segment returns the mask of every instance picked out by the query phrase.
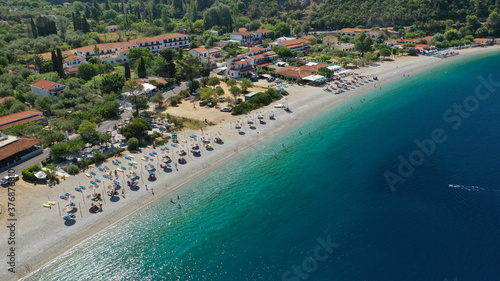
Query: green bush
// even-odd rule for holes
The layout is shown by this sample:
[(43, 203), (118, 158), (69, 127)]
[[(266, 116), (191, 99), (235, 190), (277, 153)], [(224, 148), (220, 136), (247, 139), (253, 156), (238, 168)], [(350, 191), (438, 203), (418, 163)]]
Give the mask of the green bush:
[(180, 96), (185, 99), (190, 97), (190, 94), (188, 90), (185, 89), (180, 91)]
[(37, 179), (34, 174), (31, 170), (29, 166), (28, 168), (27, 168), (22, 171), (22, 175), (24, 179), (24, 180), (29, 181), (33, 181), (37, 180)]
[(30, 167), (32, 172), (36, 172), (41, 170), (42, 168), (41, 164), (40, 163), (36, 163), (34, 164)]
[(133, 137), (134, 138), (130, 138), (127, 143), (128, 149), (129, 151), (136, 150), (139, 145), (139, 140), (137, 138)]
[[(232, 115), (238, 115), (247, 113), (251, 111), (270, 104), (272, 102), (281, 98), (281, 95), (274, 89), (269, 89), (263, 93), (259, 93), (252, 98), (248, 101), (242, 103), (233, 108)], [(283, 89), (281, 93), (285, 92)]]
[(170, 102), (172, 106), (176, 106), (180, 103), (181, 99), (181, 96), (177, 95), (176, 95), (174, 96), (173, 96), (169, 98), (170, 100)]
[(79, 173), (79, 171), (80, 171), (78, 166), (74, 164), (71, 164), (67, 166), (66, 170), (68, 173), (73, 175)]
[(37, 180), (35, 173), (36, 172), (41, 170), (41, 165), (38, 163), (36, 163), (31, 166), (27, 168), (22, 171), (22, 175), (25, 181), (33, 181)]

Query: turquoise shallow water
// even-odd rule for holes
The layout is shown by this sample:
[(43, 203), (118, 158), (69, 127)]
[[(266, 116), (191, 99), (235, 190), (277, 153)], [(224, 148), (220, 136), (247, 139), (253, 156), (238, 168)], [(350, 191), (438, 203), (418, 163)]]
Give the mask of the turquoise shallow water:
[[(180, 193), (183, 210), (176, 209), (167, 198), (149, 206), (77, 247), (27, 279), (32, 280), (446, 280), (500, 280), (500, 247), (498, 242), (500, 225), (500, 166), (499, 127), (500, 87), (485, 100), (478, 100), (477, 107), (471, 95), (480, 83), (477, 77), (492, 75), (493, 80), (500, 81), (500, 55), (494, 54), (440, 67), (408, 79), (403, 79), (369, 95), (365, 101), (353, 100), (342, 106), (314, 117), (248, 151), (190, 184)], [(414, 154), (414, 162), (419, 164), (403, 183), (397, 183), (392, 191), (383, 175), (388, 171), (398, 175), (399, 155), (407, 160)], [(434, 152), (419, 159), (415, 140), (429, 139), (438, 127), (446, 137), (446, 141), (436, 144)], [(469, 103), (465, 114), (453, 113), (454, 104)], [(452, 113), (443, 116), (451, 108)]]

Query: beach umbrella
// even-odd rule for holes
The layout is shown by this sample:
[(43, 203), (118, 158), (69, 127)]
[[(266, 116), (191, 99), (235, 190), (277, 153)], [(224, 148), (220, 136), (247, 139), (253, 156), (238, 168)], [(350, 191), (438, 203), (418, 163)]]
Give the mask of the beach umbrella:
[(108, 185), (107, 188), (108, 189), (113, 189), (113, 186), (112, 185)]
[(66, 207), (65, 207), (61, 210), (66, 213), (70, 212), (75, 208), (72, 206), (68, 206)]

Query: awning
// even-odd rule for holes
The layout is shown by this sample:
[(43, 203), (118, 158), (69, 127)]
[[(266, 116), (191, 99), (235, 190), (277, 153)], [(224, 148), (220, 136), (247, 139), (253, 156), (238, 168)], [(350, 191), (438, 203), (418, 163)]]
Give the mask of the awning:
[(324, 76), (320, 75), (310, 75), (303, 78), (303, 80), (306, 80), (316, 82), (320, 80), (325, 78)]

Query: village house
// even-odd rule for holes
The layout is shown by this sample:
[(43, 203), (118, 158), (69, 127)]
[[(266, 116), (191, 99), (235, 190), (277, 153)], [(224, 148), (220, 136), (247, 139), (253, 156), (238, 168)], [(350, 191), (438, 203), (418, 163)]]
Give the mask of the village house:
[(52, 14), (48, 14), (50, 15), (41, 15), (38, 17), (48, 17), (53, 19), (57, 19), (57, 16)]
[(32, 85), (31, 86), (31, 91), (36, 94), (40, 96), (50, 96), (48, 95), (55, 97), (57, 96), (65, 90), (67, 89), (67, 86), (44, 79), (40, 79)]
[(135, 43), (137, 47), (145, 47), (149, 49), (153, 52), (157, 52), (161, 50), (163, 47), (163, 40), (160, 39), (156, 37), (141, 37), (143, 38), (139, 38), (131, 40), (128, 42)]
[(179, 47), (181, 48), (189, 46), (189, 36), (184, 34), (176, 33), (166, 33), (168, 34), (164, 34), (156, 36), (155, 37), (161, 40), (163, 40), (163, 48), (172, 48)]
[(116, 32), (118, 30), (118, 26), (116, 25), (108, 25), (110, 26), (106, 26), (107, 31), (110, 32)]
[(64, 62), (63, 67), (65, 69), (73, 67), (77, 67), (81, 64), (86, 62), (86, 59), (82, 57), (76, 56), (70, 56), (66, 58), (64, 58)]
[(241, 45), (245, 46), (253, 43), (255, 37), (254, 33), (246, 31), (244, 32), (235, 32), (231, 33), (230, 38), (232, 40), (238, 41)]
[(255, 34), (255, 38), (257, 39), (264, 38), (268, 37), (268, 36), (271, 32), (270, 30), (266, 29), (258, 28), (260, 29), (258, 29), (254, 32)]
[(330, 45), (337, 44), (339, 42), (339, 38), (336, 36), (325, 36), (323, 39), (323, 43), (329, 46)]
[(277, 46), (285, 47), (293, 51), (302, 51), (306, 50), (310, 48), (309, 42), (307, 40), (301, 39), (291, 39), (293, 40), (288, 40), (282, 41), (277, 44)]
[(66, 3), (63, 3), (63, 7), (65, 8), (69, 8), (72, 7), (72, 4), (68, 2), (64, 2)]

